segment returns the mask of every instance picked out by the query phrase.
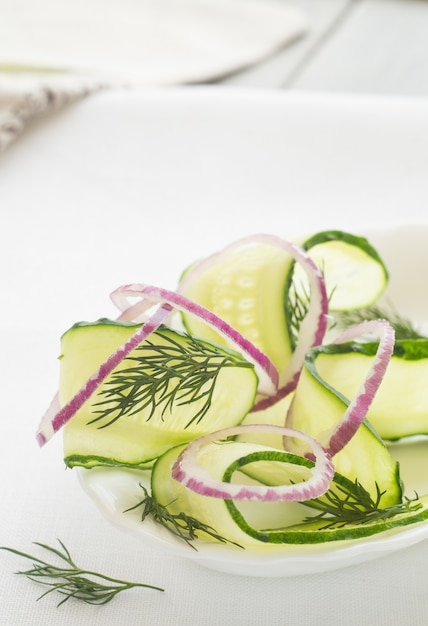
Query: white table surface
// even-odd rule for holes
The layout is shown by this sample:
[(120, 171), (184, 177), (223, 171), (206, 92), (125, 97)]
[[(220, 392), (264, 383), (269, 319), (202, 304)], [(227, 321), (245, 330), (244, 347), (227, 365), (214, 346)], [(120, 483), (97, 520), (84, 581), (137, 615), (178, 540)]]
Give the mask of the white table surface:
[[(114, 314), (107, 297), (110, 290), (123, 282), (159, 279), (170, 286), (182, 265), (170, 257), (158, 268), (146, 257), (159, 251), (153, 240), (145, 250), (146, 222), (142, 220), (142, 196), (149, 201), (151, 220), (160, 205), (194, 221), (198, 232), (186, 250), (180, 249), (181, 264), (204, 252), (208, 246), (239, 236), (243, 218), (233, 208), (247, 206), (247, 229), (265, 229), (259, 206), (264, 201), (275, 216), (277, 229), (285, 222), (290, 232), (307, 227), (296, 214), (309, 210), (311, 227), (335, 226), (348, 228), (380, 226), (386, 217), (393, 223), (426, 221), (428, 193), (426, 178), (428, 123), (425, 100), (428, 90), (425, 26), (428, 22), (428, 2), (417, 0), (293, 0), (314, 20), (308, 36), (264, 63), (204, 89), (202, 103), (174, 108), (169, 135), (161, 132), (170, 101), (157, 105), (155, 116), (148, 103), (150, 128), (138, 125), (142, 102), (132, 94), (102, 94), (36, 124), (2, 156), (0, 171), (0, 257), (2, 265), (1, 323), (3, 412), (0, 454), (2, 489), (0, 544), (35, 552), (31, 541), (53, 543), (61, 537), (79, 563), (115, 576), (166, 587), (165, 593), (139, 589), (122, 594), (107, 607), (92, 607), (71, 601), (57, 610), (55, 596), (36, 602), (40, 587), (12, 573), (26, 563), (0, 551), (0, 626), (78, 625), (221, 626), (392, 625), (428, 625), (427, 541), (380, 560), (321, 575), (276, 579), (224, 575), (171, 556), (108, 524), (82, 491), (72, 471), (63, 471), (60, 436), (40, 451), (34, 441), (34, 430), (56, 387), (58, 336), (74, 320)], [(292, 91), (291, 110), (298, 121), (291, 146), (296, 147), (302, 137), (300, 152), (286, 152), (287, 124), (281, 124), (281, 105), (267, 121), (262, 96), (275, 99), (278, 87), (282, 98)], [(220, 201), (230, 212), (229, 232), (215, 227), (206, 235), (207, 215), (197, 208), (213, 211)], [(210, 129), (208, 143), (204, 143), (210, 94), (223, 112)], [(174, 247), (176, 232), (188, 234), (187, 224), (180, 219), (175, 233), (164, 232), (164, 242)], [(233, 135), (238, 111), (248, 96), (250, 105)], [(123, 116), (114, 133), (105, 135), (106, 128)], [(210, 147), (203, 157), (191, 150), (196, 146)], [(343, 136), (336, 136), (337, 120), (342, 120)], [(245, 140), (246, 158), (233, 162), (243, 154), (240, 138)], [(140, 144), (132, 140), (136, 131), (146, 139)], [(336, 154), (340, 146), (346, 156), (339, 164)], [(312, 122), (310, 137), (304, 123), (308, 115)], [(337, 222), (337, 206), (348, 206)], [(308, 169), (308, 179), (299, 171), (302, 162)], [(331, 92), (331, 97), (318, 99), (318, 92)], [(285, 159), (286, 181), (278, 159)], [(326, 159), (326, 140), (333, 145)], [(299, 209), (286, 215), (289, 204)], [(193, 179), (193, 171), (205, 174)]]
[(227, 79), (223, 83), (241, 86), (256, 86), (260, 88), (282, 88), (295, 90), (362, 93), (401, 94), (425, 97), (428, 93), (428, 66), (426, 30), (428, 19), (428, 2), (420, 0), (294, 0), (293, 5), (300, 7), (308, 17), (308, 34), (288, 48), (255, 67)]

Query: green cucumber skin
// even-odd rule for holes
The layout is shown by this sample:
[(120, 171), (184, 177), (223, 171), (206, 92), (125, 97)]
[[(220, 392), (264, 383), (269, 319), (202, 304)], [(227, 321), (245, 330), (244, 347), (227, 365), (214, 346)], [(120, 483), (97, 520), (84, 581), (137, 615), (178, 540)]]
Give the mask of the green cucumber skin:
[(320, 528), (312, 529), (305, 528), (306, 524), (298, 525), (281, 530), (273, 530), (259, 531), (249, 526), (232, 501), (226, 501), (226, 505), (236, 523), (250, 536), (265, 544), (316, 544), (357, 540), (365, 538), (389, 531), (394, 531), (398, 528), (424, 522), (428, 519), (428, 498), (421, 498), (424, 507), (416, 513), (399, 518), (395, 517), (388, 521), (371, 525), (365, 524), (357, 525), (329, 530)]
[(91, 469), (95, 467), (117, 467), (133, 469), (151, 469), (154, 461), (153, 460), (140, 463), (125, 463), (119, 459), (115, 459), (99, 456), (83, 456), (75, 454), (64, 457), (65, 466), (71, 469), (75, 467), (81, 467), (87, 469)]
[[(428, 359), (428, 338), (419, 338), (417, 339), (399, 339), (395, 341), (392, 358), (393, 357), (408, 361), (417, 361), (423, 359)], [(348, 343), (321, 345), (313, 349), (322, 354), (333, 354), (331, 355), (342, 354), (357, 353), (368, 356), (375, 356), (378, 346), (378, 342), (346, 342)]]
[(93, 328), (101, 326), (112, 326), (120, 328), (126, 328), (133, 327), (137, 328), (141, 326), (141, 324), (136, 322), (126, 321), (114, 319), (104, 317), (93, 321), (88, 321), (82, 320), (75, 323), (63, 334), (63, 336), (69, 332), (71, 332), (76, 329), (85, 328)]
[[(428, 495), (420, 499), (422, 507), (415, 512), (400, 515), (381, 522), (377, 521), (372, 523), (350, 524), (346, 527), (322, 528), (328, 524), (328, 519), (301, 524), (295, 524), (279, 529), (272, 529), (258, 530), (249, 525), (233, 501), (226, 501), (226, 505), (231, 516), (241, 529), (252, 537), (264, 543), (271, 544), (315, 544), (354, 540), (367, 537), (400, 527), (425, 521), (428, 517)], [(239, 459), (226, 470), (223, 480), (230, 481), (236, 470), (245, 471), (245, 466), (261, 460), (281, 460), (277, 452), (268, 451), (266, 452), (250, 454), (246, 457)], [(354, 484), (347, 477), (336, 472), (329, 489), (334, 491), (336, 486), (346, 488), (352, 493)], [(311, 467), (313, 462), (303, 457), (281, 452), (284, 462), (291, 462), (304, 467)], [(257, 466), (251, 473), (252, 477), (257, 478)]]
[(313, 247), (331, 241), (341, 241), (350, 245), (356, 246), (362, 250), (382, 267), (385, 277), (385, 281), (387, 282), (389, 278), (389, 273), (383, 261), (378, 252), (369, 242), (365, 237), (355, 235), (344, 231), (336, 230), (328, 230), (317, 233), (306, 240), (302, 245), (302, 246), (306, 251)]

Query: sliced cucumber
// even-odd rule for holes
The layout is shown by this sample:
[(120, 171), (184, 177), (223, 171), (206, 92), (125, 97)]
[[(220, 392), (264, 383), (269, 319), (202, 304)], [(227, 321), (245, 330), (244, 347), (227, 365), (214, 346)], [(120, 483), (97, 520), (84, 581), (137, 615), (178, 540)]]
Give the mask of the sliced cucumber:
[[(245, 524), (237, 525), (226, 500), (200, 495), (183, 486), (171, 477), (171, 466), (185, 446), (179, 446), (168, 451), (157, 460), (153, 467), (151, 479), (152, 496), (161, 504), (168, 507), (169, 511), (174, 514), (182, 512), (212, 526), (217, 533), (229, 541), (237, 543), (244, 547), (261, 547), (260, 538), (249, 536)], [(202, 466), (216, 478), (222, 480), (229, 466), (235, 462), (237, 458), (244, 457), (250, 453), (259, 453), (272, 448), (245, 442), (228, 441), (206, 445), (198, 460)], [(294, 503), (250, 503), (239, 505), (250, 510), (251, 521), (276, 520), (279, 524), (285, 520), (294, 523), (301, 518), (302, 510), (301, 505)], [(264, 465), (262, 478), (271, 477), (273, 483), (279, 476), (284, 479), (284, 483), (301, 480), (305, 469), (291, 463), (287, 465), (286, 477), (280, 474), (274, 462), (272, 469), (274, 476), (270, 476), (271, 466)], [(211, 537), (201, 533), (201, 538), (211, 542)], [(282, 458), (281, 450), (272, 450)], [(245, 475), (239, 477), (240, 482), (247, 479)], [(246, 474), (248, 482), (253, 482)]]
[[(330, 380), (327, 370), (327, 363), (323, 362), (324, 367), (319, 368), (320, 358), (327, 352), (330, 356), (329, 363), (333, 364), (336, 352), (340, 354), (342, 346), (321, 346), (314, 348), (307, 354), (305, 362), (295, 393), (288, 420), (289, 425), (310, 435), (316, 439), (332, 429), (340, 420), (349, 405), (349, 400), (337, 388), (326, 381), (325, 377)], [(338, 472), (352, 481), (358, 480), (374, 498), (379, 488), (384, 494), (381, 501), (382, 506), (388, 506), (400, 502), (402, 495), (398, 464), (394, 462), (385, 444), (369, 421), (365, 420), (345, 447), (335, 455), (333, 461)], [(336, 382), (349, 377), (352, 367), (337, 369)], [(348, 398), (353, 398), (364, 379), (370, 364), (366, 361), (366, 371), (359, 370), (358, 386)], [(353, 381), (357, 378), (352, 370)]]
[[(417, 339), (415, 340), (397, 340), (388, 368), (366, 417), (384, 440), (394, 440), (420, 434), (428, 434), (428, 339)], [(342, 395), (348, 398), (354, 397), (369, 366), (370, 361), (377, 347), (370, 343), (352, 343), (319, 348), (316, 360), (317, 371), (326, 383), (338, 390)]]
[[(197, 271), (190, 275), (191, 268), (185, 272), (180, 288), (183, 294), (206, 307), (228, 322), (269, 356), (280, 372), (285, 368), (295, 347), (301, 320), (307, 308), (307, 280), (303, 271), (284, 250), (260, 242), (256, 245), (245, 245), (233, 247), (227, 252), (219, 253), (203, 272)], [(366, 239), (341, 231), (326, 231), (318, 233), (301, 244), (320, 266), (324, 273), (331, 297), (331, 306), (341, 309), (361, 308), (373, 302), (385, 289), (388, 278), (386, 269), (379, 255)], [(190, 333), (224, 344), (224, 340), (204, 324), (189, 315), (183, 314), (183, 321)], [(199, 267), (197, 262), (192, 269)]]
[[(319, 232), (302, 243), (302, 246), (322, 270), (326, 281), (327, 291), (330, 295), (330, 309), (334, 311), (345, 311), (368, 306), (377, 300), (386, 288), (388, 280), (388, 272), (377, 250), (370, 244), (366, 238), (337, 230)], [(300, 268), (296, 265), (293, 278), (296, 283), (306, 283), (306, 277)]]
[[(267, 408), (262, 410), (252, 411), (245, 417), (242, 423), (243, 425), (256, 424), (272, 424), (278, 426), (284, 426), (286, 421), (287, 416), (294, 394), (290, 393), (279, 401)], [(256, 433), (246, 433), (245, 436), (239, 435), (235, 438), (239, 441), (243, 441), (252, 442), (280, 449), (283, 449), (283, 439), (282, 435), (260, 431)]]
[[(191, 491), (172, 478), (171, 471), (171, 466), (185, 447), (185, 444), (171, 449), (157, 459), (153, 467), (151, 477), (151, 485), (152, 495), (157, 502), (167, 507), (172, 514), (178, 514), (182, 512), (198, 520), (211, 526), (216, 532), (229, 541), (244, 545), (258, 544), (257, 540), (252, 539), (235, 524), (229, 513), (224, 500), (200, 495)], [(228, 456), (228, 448), (226, 444), (212, 448), (212, 455), (210, 459), (210, 465), (215, 472), (216, 476), (222, 477), (227, 466), (235, 457)], [(199, 538), (211, 542), (212, 538), (208, 535), (201, 533)]]
[[(144, 466), (174, 445), (191, 440), (212, 431), (239, 423), (252, 407), (257, 389), (257, 378), (253, 366), (234, 352), (162, 327), (128, 356), (106, 379), (99, 389), (64, 427), (64, 455), (67, 466), (123, 465)], [(59, 393), (61, 405), (69, 401), (102, 362), (128, 339), (135, 331), (138, 325), (102, 320), (97, 322), (77, 324), (63, 334)]]
[[(314, 501), (307, 501), (299, 506), (308, 507), (298, 523), (288, 523), (280, 528), (271, 526), (257, 527), (248, 521), (248, 512), (239, 507), (232, 501), (226, 501), (226, 505), (235, 523), (250, 536), (268, 544), (314, 544), (330, 542), (356, 540), (389, 531), (393, 532), (401, 527), (423, 522), (428, 518), (428, 496), (398, 502), (391, 505), (381, 505), (376, 498), (370, 500), (368, 508), (361, 498), (361, 485), (351, 481), (337, 472), (326, 495)], [(280, 465), (294, 463), (298, 466), (309, 467), (311, 462), (306, 459), (285, 453), (267, 450), (263, 452), (256, 452), (238, 460), (229, 466), (224, 475), (225, 480), (230, 480), (236, 470), (245, 471), (247, 464), (256, 468), (248, 470), (249, 474), (260, 479), (267, 477), (270, 485), (283, 480)], [(336, 517), (329, 512), (326, 516), (319, 516), (318, 511), (327, 511), (323, 505), (330, 496), (327, 504), (341, 502), (336, 508), (340, 517)], [(276, 472), (267, 472), (264, 465), (270, 461), (275, 464)]]
[[(269, 356), (278, 369), (282, 370), (288, 362), (292, 351), (287, 328), (284, 307), (284, 290), (288, 273), (292, 265), (292, 258), (286, 251), (264, 243), (259, 243), (250, 246), (246, 245), (235, 248), (228, 253), (219, 255), (218, 260), (193, 280), (186, 283), (185, 289), (180, 286), (182, 293), (210, 310), (226, 321)], [(225, 345), (225, 340), (219, 337), (217, 333), (195, 318), (184, 313), (183, 321), (190, 333)]]
[[(185, 513), (210, 526), (221, 536), (244, 547), (251, 548), (272, 546), (280, 544), (314, 544), (336, 541), (353, 540), (398, 528), (407, 525), (422, 522), (428, 518), (428, 497), (423, 498), (414, 503), (395, 503), (396, 508), (370, 517), (361, 516), (360, 521), (338, 522), (330, 517), (317, 518), (320, 508), (316, 500), (303, 503), (270, 503), (250, 502), (237, 504), (232, 501), (202, 496), (187, 489), (171, 477), (171, 466), (185, 446), (180, 446), (170, 450), (158, 459), (153, 468), (151, 484), (153, 497), (173, 514)], [(310, 460), (272, 448), (243, 442), (234, 441), (207, 445), (199, 459), (201, 466), (217, 478), (231, 481), (235, 472), (243, 473), (265, 484), (277, 485), (304, 480), (305, 474), (312, 465)], [(355, 483), (337, 473), (331, 487), (336, 493), (357, 494)], [(208, 541), (213, 539), (201, 533), (201, 538)]]

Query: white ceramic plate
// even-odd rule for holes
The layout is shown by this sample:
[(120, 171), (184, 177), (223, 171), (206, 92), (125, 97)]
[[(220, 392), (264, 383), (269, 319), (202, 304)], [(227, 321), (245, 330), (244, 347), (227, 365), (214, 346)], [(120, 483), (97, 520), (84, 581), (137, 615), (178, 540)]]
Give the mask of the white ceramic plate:
[[(78, 470), (81, 484), (107, 518), (125, 530), (137, 533), (147, 540), (158, 542), (161, 547), (210, 568), (234, 574), (277, 577), (321, 572), (360, 563), (407, 547), (428, 537), (428, 522), (395, 531), (379, 534), (368, 539), (332, 544), (304, 546), (263, 546), (259, 549), (248, 548), (244, 551), (232, 546), (202, 543), (198, 543), (195, 551), (157, 525), (146, 521), (142, 524), (140, 511), (123, 512), (143, 498), (140, 483), (149, 484), (148, 473), (116, 469), (99, 468), (91, 470)], [(426, 308), (426, 294), (419, 283), (421, 272), (419, 268), (428, 266), (428, 254), (424, 246), (428, 238), (428, 226), (415, 228), (387, 230), (369, 233), (370, 239), (380, 251), (391, 272), (391, 281), (387, 297), (395, 306), (421, 323), (428, 318)], [(416, 492), (422, 495), (428, 492), (428, 440), (403, 444), (394, 444), (391, 448), (394, 457), (400, 461), (402, 476), (409, 498)]]

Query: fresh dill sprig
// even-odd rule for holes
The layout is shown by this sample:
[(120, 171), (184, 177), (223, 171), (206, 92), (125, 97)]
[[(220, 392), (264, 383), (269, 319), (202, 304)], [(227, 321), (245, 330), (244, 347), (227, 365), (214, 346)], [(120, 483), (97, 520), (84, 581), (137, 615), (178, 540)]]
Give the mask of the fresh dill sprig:
[[(162, 338), (163, 343), (157, 343), (147, 340), (136, 349), (139, 355), (126, 358), (136, 364), (131, 367), (114, 372), (99, 395), (104, 398), (93, 405), (103, 407), (95, 411), (98, 415), (88, 423), (101, 422), (100, 428), (104, 428), (126, 415), (132, 415), (149, 407), (148, 422), (158, 410), (163, 418), (173, 405), (188, 405), (191, 416), (186, 427), (201, 421), (210, 407), (217, 379), (224, 367), (254, 367), (250, 363), (238, 356), (221, 351), (188, 335), (182, 343), (174, 340), (171, 335), (157, 331), (157, 335)], [(197, 410), (191, 415), (192, 405)]]
[(376, 482), (376, 495), (374, 499), (358, 480), (353, 483), (340, 485), (336, 484), (334, 488), (329, 490), (324, 496), (304, 502), (309, 506), (321, 511), (318, 515), (306, 517), (303, 521), (310, 522), (325, 520), (325, 524), (320, 528), (325, 529), (341, 528), (349, 524), (364, 524), (379, 521), (385, 521), (397, 515), (416, 510), (422, 507), (417, 494), (414, 499), (405, 498), (402, 502), (386, 507), (380, 507), (381, 499), (385, 492), (381, 492)]
[(146, 488), (141, 483), (140, 486), (144, 493), (144, 498), (139, 502), (125, 511), (125, 513), (136, 509), (142, 506), (141, 522), (150, 517), (157, 523), (166, 528), (173, 534), (187, 543), (192, 549), (198, 550), (192, 542), (199, 537), (199, 532), (205, 533), (222, 543), (230, 543), (239, 547), (243, 547), (238, 544), (223, 537), (216, 532), (214, 528), (182, 512), (178, 513), (172, 513), (168, 510), (168, 506), (158, 503), (154, 497), (150, 495)]
[(37, 600), (41, 599), (50, 593), (56, 591), (65, 597), (56, 605), (59, 607), (72, 597), (88, 604), (101, 605), (108, 603), (120, 592), (136, 587), (144, 587), (164, 592), (162, 588), (146, 584), (123, 581), (89, 570), (79, 568), (72, 559), (70, 553), (62, 541), (57, 539), (62, 549), (58, 549), (42, 543), (35, 542), (33, 543), (59, 558), (65, 565), (58, 565), (50, 563), (42, 559), (24, 552), (8, 547), (0, 547), (2, 549), (32, 561), (32, 568), (15, 573), (26, 576), (31, 580), (49, 587)]
[[(286, 305), (288, 328), (290, 333), (290, 337), (293, 346), (297, 345), (301, 325), (308, 312), (310, 301), (310, 295), (307, 284), (301, 280), (296, 278), (294, 268), (289, 277), (286, 292)], [(327, 297), (330, 302), (336, 288), (332, 288)], [(322, 276), (325, 276), (324, 264), (321, 264), (320, 269)]]
[(287, 291), (287, 298), (288, 324), (290, 335), (294, 345), (297, 343), (300, 330), (301, 324), (306, 315), (307, 314), (310, 300), (310, 296), (306, 288), (302, 283), (299, 288), (294, 280), (291, 282)]
[(373, 305), (368, 307), (351, 311), (335, 312), (334, 316), (335, 326), (340, 328), (344, 328), (366, 321), (381, 319), (386, 319), (395, 330), (395, 336), (397, 340), (408, 339), (421, 339), (426, 337), (419, 332), (412, 322), (412, 321), (401, 315), (390, 307), (382, 307), (378, 305)]

